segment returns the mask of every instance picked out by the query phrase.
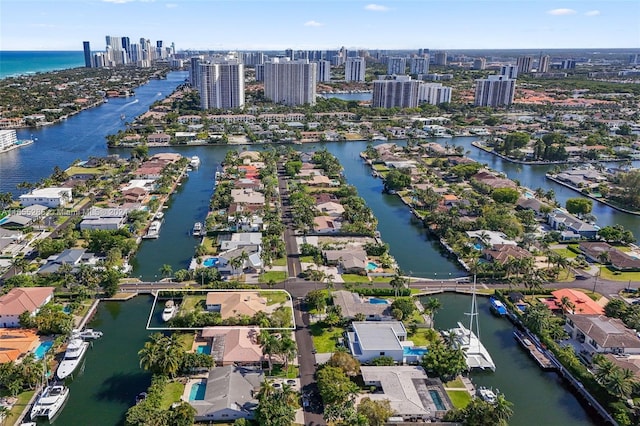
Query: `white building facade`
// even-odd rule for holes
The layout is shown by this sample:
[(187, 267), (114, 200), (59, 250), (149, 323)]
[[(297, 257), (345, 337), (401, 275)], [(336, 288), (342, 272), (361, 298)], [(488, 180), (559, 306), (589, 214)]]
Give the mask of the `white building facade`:
[(244, 66), (241, 62), (233, 60), (220, 63), (199, 63), (199, 84), (198, 89), (200, 93), (201, 101), (201, 109), (229, 109), (242, 108), (245, 102), (244, 89)]
[(279, 103), (290, 106), (309, 104), (315, 105), (316, 91), (317, 63), (310, 63), (306, 60), (299, 60), (290, 62), (268, 62), (264, 64), (264, 89), (265, 97), (276, 103)]
[(353, 58), (348, 58), (345, 64), (345, 81), (349, 82), (352, 81), (363, 82), (365, 81), (366, 63), (364, 58), (358, 57)]

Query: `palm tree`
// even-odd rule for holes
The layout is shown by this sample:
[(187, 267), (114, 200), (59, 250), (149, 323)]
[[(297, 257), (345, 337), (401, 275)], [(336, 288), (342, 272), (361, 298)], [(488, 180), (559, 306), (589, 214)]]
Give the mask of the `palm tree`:
[(506, 399), (502, 393), (498, 393), (497, 398), (493, 405), (493, 414), (494, 418), (498, 420), (502, 424), (506, 425), (508, 420), (513, 414), (513, 404)]
[(329, 290), (333, 290), (334, 288), (334, 275), (332, 274), (325, 274), (324, 278), (326, 282), (326, 288)]
[(272, 358), (273, 354), (278, 353), (279, 347), (279, 340), (273, 335), (269, 332), (265, 330), (262, 330), (259, 336), (259, 340), (261, 348), (262, 348), (263, 354), (267, 356), (269, 367), (269, 372), (270, 374), (273, 368), (273, 363)]
[(442, 304), (439, 299), (435, 298), (429, 298), (426, 302), (424, 306), (424, 307), (428, 314), (430, 318), (431, 325), (433, 328), (433, 318), (435, 314), (442, 306)]
[(284, 360), (284, 368), (285, 372), (288, 371), (289, 362), (291, 358), (295, 357), (297, 351), (297, 347), (295, 341), (288, 336), (281, 336), (279, 344), (279, 354), (283, 356)]
[(398, 297), (398, 292), (400, 288), (404, 288), (407, 283), (407, 280), (403, 277), (401, 275), (399, 270), (398, 270), (390, 282), (390, 286), (394, 288), (394, 293), (395, 297)]
[(566, 296), (563, 296), (560, 301), (560, 306), (563, 312), (563, 316), (565, 316), (567, 312), (574, 313), (575, 306), (573, 302)]
[(171, 265), (167, 264), (163, 264), (159, 269), (160, 274), (164, 277), (168, 277), (172, 275), (173, 274), (173, 270)]
[(616, 368), (608, 378), (606, 387), (611, 394), (621, 399), (627, 399), (631, 394), (633, 390), (635, 382), (635, 375), (631, 370), (627, 369)]

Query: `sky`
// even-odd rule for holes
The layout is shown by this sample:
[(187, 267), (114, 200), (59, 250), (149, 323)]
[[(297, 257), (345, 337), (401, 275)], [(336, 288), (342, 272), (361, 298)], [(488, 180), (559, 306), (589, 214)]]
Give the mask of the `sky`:
[(0, 50), (82, 50), (82, 41), (90, 41), (93, 51), (104, 50), (105, 35), (128, 36), (134, 44), (141, 36), (152, 41), (163, 40), (165, 45), (175, 42), (176, 50), (233, 50), (334, 49), (340, 47), (378, 49), (518, 49), (571, 48), (640, 48), (640, 0), (372, 0), (62, 0), (0, 0)]

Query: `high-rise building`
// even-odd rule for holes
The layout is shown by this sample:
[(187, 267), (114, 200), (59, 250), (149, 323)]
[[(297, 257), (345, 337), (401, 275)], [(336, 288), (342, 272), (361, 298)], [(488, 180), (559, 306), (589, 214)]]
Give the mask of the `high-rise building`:
[(505, 75), (491, 75), (484, 79), (477, 79), (476, 82), (474, 106), (502, 107), (511, 105), (514, 98), (516, 80), (509, 78)]
[(387, 65), (387, 75), (402, 75), (406, 74), (406, 58), (400, 57), (389, 57)]
[(508, 78), (513, 79), (517, 79), (519, 68), (518, 70), (518, 66), (511, 65), (507, 65), (501, 67), (500, 75), (505, 76)]
[(275, 102), (290, 106), (308, 104), (315, 105), (316, 91), (316, 85), (317, 63), (309, 63), (306, 59), (297, 61), (283, 62), (273, 61), (264, 63), (264, 91), (265, 97)]
[(575, 59), (563, 59), (561, 63), (561, 69), (575, 69), (576, 67), (576, 63)]
[(264, 80), (264, 64), (256, 64), (255, 67), (255, 78), (256, 82), (263, 82)]
[(161, 59), (165, 58), (165, 52), (163, 46), (163, 41), (161, 40), (157, 40), (156, 43), (156, 52), (155, 59)]
[(84, 55), (85, 67), (90, 68), (92, 67), (92, 59), (91, 55), (90, 42), (88, 41), (83, 41), (83, 47)]
[(189, 80), (189, 84), (190, 82), (191, 87), (198, 89), (200, 85), (200, 63), (204, 60), (204, 56), (200, 56), (190, 57)]
[(419, 49), (418, 50), (418, 55), (421, 56), (426, 55), (428, 56), (430, 52), (431, 51), (427, 48), (421, 48)]
[(486, 59), (484, 58), (476, 58), (473, 63), (473, 69), (476, 70), (484, 70), (486, 67)]
[(530, 73), (533, 67), (533, 57), (529, 56), (522, 56), (517, 59), (517, 65), (519, 74), (520, 73)]
[(419, 86), (418, 95), (418, 102), (424, 102), (433, 105), (438, 105), (444, 103), (451, 103), (451, 98), (452, 92), (451, 87), (444, 86), (440, 83), (423, 83)]
[(640, 55), (638, 54), (630, 54), (628, 60), (628, 64), (631, 65), (636, 65), (640, 63)]
[(327, 82), (331, 81), (331, 63), (325, 60), (321, 60), (316, 62), (316, 68), (317, 72), (316, 79), (317, 82)]
[(550, 56), (548, 55), (543, 55), (541, 54), (539, 58), (536, 70), (537, 73), (546, 73), (549, 71), (550, 65)]
[(366, 63), (364, 57), (351, 57), (353, 58), (348, 58), (345, 64), (345, 81), (349, 82), (352, 81), (365, 82)]
[(233, 60), (220, 63), (199, 63), (199, 84), (198, 88), (201, 100), (201, 109), (229, 109), (242, 108), (244, 105), (244, 66), (241, 62)]
[(375, 80), (373, 83), (373, 92), (372, 107), (383, 108), (390, 108), (395, 107), (408, 108), (417, 107), (418, 103), (418, 92), (421, 82), (416, 80), (411, 80), (411, 77), (404, 75), (402, 76), (397, 76), (393, 79), (385, 80)]
[(130, 38), (128, 37), (121, 37), (121, 46), (123, 50), (127, 52), (128, 59), (130, 59)]
[(445, 51), (437, 51), (439, 52), (435, 52), (434, 59), (434, 64), (440, 66), (446, 66), (447, 64), (447, 52)]
[(239, 56), (243, 63), (247, 66), (253, 66), (264, 63), (264, 53), (260, 52), (239, 52)]
[(428, 55), (425, 57), (416, 57), (411, 59), (410, 64), (410, 74), (414, 75), (417, 74), (427, 74), (429, 71), (429, 60)]

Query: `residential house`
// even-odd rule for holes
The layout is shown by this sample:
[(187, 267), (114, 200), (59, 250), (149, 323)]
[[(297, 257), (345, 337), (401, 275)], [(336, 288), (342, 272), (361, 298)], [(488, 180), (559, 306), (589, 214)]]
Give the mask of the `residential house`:
[(66, 264), (71, 265), (73, 273), (77, 272), (81, 264), (88, 264), (94, 267), (99, 259), (92, 253), (86, 252), (86, 249), (67, 249), (57, 255), (53, 255), (48, 258), (46, 262), (37, 272), (41, 274), (53, 273), (57, 272), (61, 265)]
[(332, 234), (340, 232), (342, 225), (342, 220), (339, 218), (328, 216), (315, 216), (314, 221), (313, 232), (319, 234)]
[(339, 265), (343, 273), (353, 273), (358, 274), (366, 272), (367, 260), (368, 260), (366, 251), (360, 248), (350, 248), (352, 249), (334, 250), (327, 250), (323, 251), (323, 255), (328, 265)]
[(132, 203), (140, 203), (144, 201), (148, 194), (148, 192), (146, 189), (139, 187), (134, 187), (129, 189), (122, 191), (123, 199), (125, 202)]
[(316, 209), (323, 215), (335, 217), (340, 217), (345, 211), (344, 207), (339, 203), (331, 201), (327, 202), (320, 203), (316, 205)]
[(467, 236), (483, 247), (492, 247), (496, 245), (511, 245), (515, 246), (518, 244), (516, 242), (510, 239), (503, 233), (498, 231), (480, 230), (474, 231), (466, 231)]
[(328, 186), (332, 184), (332, 180), (328, 177), (323, 175), (313, 175), (309, 180), (305, 180), (305, 184), (312, 186)]
[[(418, 366), (361, 366), (361, 372), (365, 386), (374, 386), (378, 389), (374, 392), (366, 395), (374, 401), (381, 401), (388, 400), (395, 416), (412, 423), (416, 422), (429, 421), (435, 417), (442, 417), (447, 410), (453, 407), (439, 379), (430, 379), (422, 367)], [(435, 391), (440, 397), (440, 401), (443, 406), (436, 406), (433, 396), (429, 395)]]
[[(552, 292), (556, 305), (568, 313), (579, 315), (604, 315), (604, 308), (599, 304), (584, 293), (580, 291), (572, 289), (560, 289)], [(562, 301), (565, 297), (571, 305), (563, 306)]]
[[(223, 275), (229, 275), (238, 273), (243, 271), (252, 272), (257, 272), (262, 266), (261, 256), (260, 255), (261, 249), (259, 245), (245, 244), (247, 245), (241, 245), (234, 249), (223, 252), (218, 255), (218, 259), (217, 270)], [(243, 253), (246, 253), (247, 257), (237, 269), (232, 265), (233, 259), (243, 256)]]
[(591, 355), (598, 353), (631, 354), (640, 354), (640, 340), (637, 336), (635, 331), (626, 327), (620, 319), (607, 317), (603, 315), (590, 315), (568, 314), (567, 321), (565, 326), (570, 334), (571, 338), (578, 340), (582, 345), (585, 352)]
[(23, 288), (13, 288), (6, 294), (0, 297), (0, 327), (19, 327), (19, 316), (25, 312), (29, 312), (32, 317), (38, 313), (39, 309), (53, 299), (54, 287), (27, 287)]
[(515, 245), (505, 244), (497, 244), (483, 250), (483, 255), (487, 260), (504, 265), (511, 259), (523, 259), (532, 257), (532, 254), (527, 250)]
[(222, 329), (219, 327), (208, 327), (203, 329), (202, 333), (202, 337), (211, 340), (211, 353), (217, 365), (221, 366), (236, 365), (240, 365), (244, 366), (253, 365), (260, 366), (264, 358), (262, 349), (258, 341), (259, 330), (253, 328), (249, 329), (242, 328), (226, 329)]
[(252, 189), (231, 189), (231, 196), (234, 202), (239, 203), (251, 204), (258, 205), (264, 205), (265, 201), (265, 198), (263, 194)]
[(241, 178), (236, 180), (233, 184), (233, 188), (238, 189), (250, 189), (256, 191), (263, 189), (263, 185), (261, 181), (257, 179), (247, 178)]
[(621, 251), (605, 242), (582, 242), (578, 245), (587, 260), (593, 262), (608, 263), (615, 269), (622, 271), (635, 271), (640, 270), (640, 259), (631, 256)]
[(116, 230), (124, 226), (127, 220), (129, 210), (121, 208), (102, 208), (92, 207), (87, 214), (84, 215), (82, 220), (79, 225), (81, 230)]
[[(567, 230), (584, 238), (592, 239), (596, 237), (597, 235), (598, 228), (560, 209), (556, 209), (547, 215), (547, 220), (552, 229), (559, 231), (563, 231)], [(566, 236), (570, 238), (570, 235)]]
[(11, 362), (15, 361), (24, 356), (37, 346), (39, 338), (35, 331), (36, 330), (8, 328), (0, 328), (0, 364)]
[(49, 187), (47, 188), (36, 189), (27, 194), (20, 195), (19, 199), (22, 205), (25, 207), (36, 205), (41, 205), (50, 208), (64, 207), (73, 201), (72, 192), (72, 188), (54, 187)]
[(207, 311), (220, 313), (222, 319), (232, 318), (238, 316), (252, 316), (259, 312), (265, 312), (267, 308), (267, 300), (260, 296), (258, 292), (250, 291), (242, 291), (228, 292), (217, 291), (215, 292), (208, 292), (205, 303)]
[(148, 134), (147, 141), (149, 144), (166, 144), (170, 143), (171, 137), (171, 136), (165, 133), (154, 133), (149, 135)]
[(516, 209), (521, 210), (532, 210), (538, 218), (544, 216), (543, 210), (551, 211), (553, 209), (547, 204), (542, 202), (535, 198), (520, 198), (517, 202)]
[(407, 332), (402, 322), (397, 321), (363, 322), (355, 321), (352, 324), (352, 331), (347, 334), (349, 348), (353, 356), (361, 362), (368, 362), (380, 356), (387, 356), (393, 358), (394, 362), (402, 363), (404, 359), (404, 350), (401, 342), (406, 340)]
[(378, 303), (374, 304), (369, 302), (369, 298), (363, 298), (358, 294), (343, 290), (339, 290), (332, 293), (333, 302), (335, 306), (340, 306), (341, 310), (342, 316), (349, 319), (353, 319), (358, 314), (364, 314), (367, 321), (373, 321), (392, 320), (390, 304)]
[(260, 369), (254, 369), (232, 366), (225, 366), (211, 369), (207, 378), (204, 399), (188, 401), (190, 405), (196, 410), (195, 421), (202, 422), (222, 421), (230, 423), (239, 418), (252, 419), (258, 404), (256, 397), (265, 376)]
[(492, 188), (517, 188), (517, 185), (512, 180), (498, 176), (492, 173), (487, 170), (481, 170), (471, 177), (471, 179), (475, 179), (478, 183), (484, 184)]
[(225, 251), (234, 250), (240, 247), (250, 245), (260, 245), (262, 242), (262, 232), (243, 232), (241, 233), (234, 233), (230, 235), (226, 234), (219, 235), (220, 250)]

